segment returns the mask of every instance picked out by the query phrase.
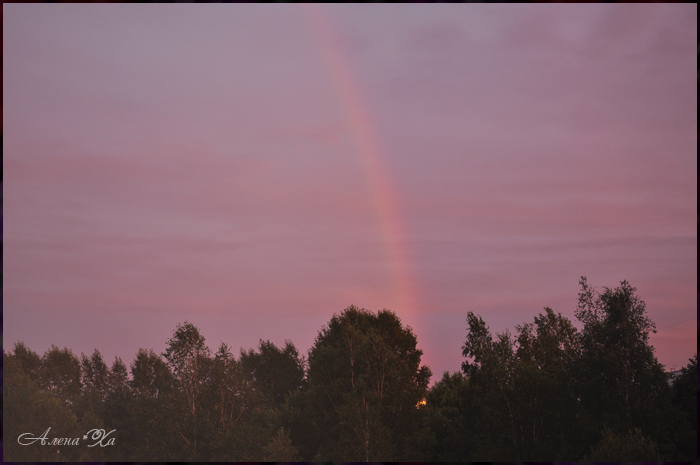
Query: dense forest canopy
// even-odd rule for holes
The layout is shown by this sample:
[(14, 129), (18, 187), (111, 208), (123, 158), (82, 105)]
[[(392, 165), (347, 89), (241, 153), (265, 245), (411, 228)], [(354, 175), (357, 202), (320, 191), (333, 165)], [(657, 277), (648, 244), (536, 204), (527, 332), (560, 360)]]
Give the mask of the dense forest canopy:
[[(237, 358), (223, 342), (214, 353), (197, 327), (187, 321), (177, 326), (162, 355), (141, 348), (128, 367), (118, 356), (109, 367), (98, 350), (79, 357), (69, 349), (52, 346), (41, 356), (18, 341), (10, 353), (3, 352), (4, 460), (9, 461), (424, 461), (694, 461), (697, 456), (697, 353), (672, 381), (655, 356), (648, 336), (656, 327), (646, 315), (645, 304), (625, 280), (615, 289), (594, 290), (583, 277), (575, 316), (583, 327), (579, 331), (569, 319), (547, 307), (530, 322), (494, 335), (480, 315), (468, 311), (461, 371), (446, 373), (430, 388), (431, 369), (422, 364), (416, 336), (393, 312), (384, 309), (376, 313), (352, 306), (333, 316), (321, 330), (306, 357), (288, 340), (282, 348), (262, 339), (256, 349), (241, 350)], [(103, 429), (110, 439), (92, 448), (88, 433)], [(21, 445), (19, 436), (38, 438), (50, 428), (43, 439)]]

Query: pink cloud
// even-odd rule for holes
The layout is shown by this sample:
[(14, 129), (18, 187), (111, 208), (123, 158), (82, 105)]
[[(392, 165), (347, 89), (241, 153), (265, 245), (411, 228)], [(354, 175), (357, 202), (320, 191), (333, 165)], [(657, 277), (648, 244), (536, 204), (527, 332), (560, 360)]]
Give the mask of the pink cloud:
[(21, 338), (37, 351), (54, 343), (89, 352), (104, 340), (106, 353), (130, 358), (140, 346), (161, 346), (179, 320), (198, 319), (209, 341), (254, 346), (259, 337), (290, 338), (305, 351), (324, 322), (348, 305), (395, 309), (415, 330), (435, 373), (459, 368), (465, 311), (483, 312), (495, 331), (528, 321), (547, 304), (573, 319), (578, 278), (585, 274), (595, 286), (613, 286), (627, 278), (647, 302), (650, 315), (663, 330), (654, 339), (662, 363), (681, 364), (698, 348), (686, 322), (697, 321), (697, 208), (696, 5), (554, 5), (512, 8), (336, 5), (323, 9), (337, 36), (341, 56), (365, 105), (397, 203), (395, 235), (405, 242), (408, 261), (399, 270), (414, 277), (419, 313), (405, 316), (393, 288), (397, 277), (386, 235), (342, 100), (305, 12), (296, 6), (225, 5), (214, 13), (190, 5), (168, 11), (148, 5), (136, 16), (130, 5), (112, 5), (98, 12), (79, 6), (7, 5), (4, 16), (5, 174), (5, 334), (9, 344)]

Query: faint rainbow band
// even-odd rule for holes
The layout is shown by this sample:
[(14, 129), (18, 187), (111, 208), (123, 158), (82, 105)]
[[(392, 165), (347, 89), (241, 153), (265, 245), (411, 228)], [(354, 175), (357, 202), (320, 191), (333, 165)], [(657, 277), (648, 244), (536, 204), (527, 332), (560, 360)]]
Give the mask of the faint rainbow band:
[(361, 95), (357, 88), (347, 65), (347, 60), (339, 44), (328, 16), (320, 4), (302, 4), (319, 47), (322, 51), (330, 72), (339, 94), (342, 105), (346, 113), (364, 171), (367, 177), (374, 210), (385, 245), (392, 277), (394, 299), (398, 307), (390, 309), (400, 315), (414, 315), (416, 304), (416, 288), (410, 268), (407, 250), (403, 235), (398, 202), (390, 179), (382, 162), (382, 153), (372, 129), (372, 124)]

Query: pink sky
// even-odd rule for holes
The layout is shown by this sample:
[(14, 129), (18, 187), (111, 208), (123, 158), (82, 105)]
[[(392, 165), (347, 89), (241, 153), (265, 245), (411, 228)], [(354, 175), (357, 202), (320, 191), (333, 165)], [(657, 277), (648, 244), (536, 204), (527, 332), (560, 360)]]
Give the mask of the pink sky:
[(582, 274), (597, 288), (617, 286), (624, 278), (636, 287), (659, 331), (650, 338), (662, 364), (681, 366), (697, 351), (697, 5), (375, 5), (124, 5), (4, 4), (3, 8), (4, 182), (4, 349), (21, 340), (41, 354), (52, 344), (90, 354), (97, 347), (109, 360), (118, 354), (129, 364), (140, 346), (162, 352), (177, 323), (187, 320), (198, 326), (213, 349), (223, 341), (237, 349), (256, 346), (260, 337), (281, 344), (288, 338), (305, 354), (323, 323), (351, 304), (374, 310), (388, 307), (414, 328), (426, 362), (436, 374), (459, 370), (468, 310), (480, 314), (495, 333), (531, 320), (546, 305), (572, 319)]

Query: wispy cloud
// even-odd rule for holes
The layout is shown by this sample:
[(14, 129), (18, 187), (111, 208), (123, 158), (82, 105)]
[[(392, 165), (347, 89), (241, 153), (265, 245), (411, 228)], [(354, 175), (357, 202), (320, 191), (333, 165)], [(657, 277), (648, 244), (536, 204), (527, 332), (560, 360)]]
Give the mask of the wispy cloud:
[[(198, 320), (209, 341), (252, 347), (262, 337), (294, 340), (304, 351), (322, 324), (348, 304), (396, 310), (415, 330), (435, 373), (458, 369), (466, 310), (480, 312), (496, 331), (530, 320), (545, 304), (573, 318), (579, 276), (586, 275), (594, 286), (615, 286), (624, 278), (638, 288), (660, 330), (653, 340), (662, 363), (681, 364), (697, 347), (687, 322), (697, 321), (697, 210), (696, 5), (469, 5), (333, 5), (324, 7), (341, 55), (366, 111), (396, 203), (396, 227), (388, 235), (376, 213), (376, 189), (362, 160), (344, 104), (307, 14), (297, 5), (136, 6), (114, 4), (98, 10), (79, 5), (7, 5), (4, 10), (4, 210), (5, 340), (22, 339), (39, 352), (53, 343), (130, 358), (139, 347), (163, 343), (178, 320)], [(396, 266), (389, 245), (402, 240), (420, 312), (405, 316), (392, 287)]]

